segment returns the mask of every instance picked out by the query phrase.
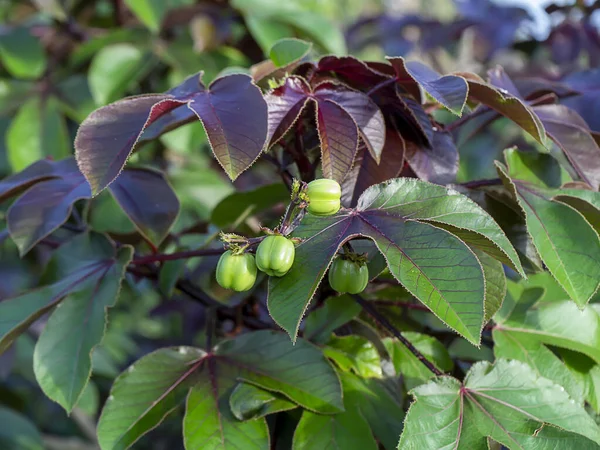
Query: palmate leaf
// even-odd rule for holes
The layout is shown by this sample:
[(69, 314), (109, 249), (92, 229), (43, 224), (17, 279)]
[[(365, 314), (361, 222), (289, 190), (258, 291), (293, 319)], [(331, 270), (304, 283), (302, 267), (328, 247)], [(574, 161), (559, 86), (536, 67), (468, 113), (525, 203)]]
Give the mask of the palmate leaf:
[(210, 353), (189, 347), (161, 349), (137, 361), (117, 379), (111, 391), (111, 396), (103, 411), (98, 428), (99, 441), (103, 450), (126, 449), (145, 433), (153, 428), (187, 396), (187, 407), (184, 422), (184, 439), (187, 450), (249, 448), (267, 449), (269, 444), (268, 431), (264, 417), (243, 423), (234, 417), (229, 403), (232, 392), (240, 380), (273, 392), (307, 409), (324, 414), (338, 413), (343, 410), (340, 382), (330, 364), (317, 348), (302, 340), (293, 345), (284, 334), (267, 331), (258, 331), (222, 342)]
[(488, 437), (512, 450), (524, 450), (533, 448), (547, 450), (575, 448), (590, 449), (597, 448), (600, 443), (600, 428), (580, 405), (575, 404), (562, 387), (539, 375), (530, 367), (520, 362), (501, 359), (493, 365), (487, 362), (477, 363), (471, 368), (463, 384), (454, 378), (441, 377), (411, 391), (415, 399), (406, 417), (405, 426), (397, 450), (412, 450), (434, 448), (465, 450), (483, 450), (488, 448), (487, 441)]
[(426, 305), (449, 326), (474, 343), (478, 343), (484, 316), (484, 277), (480, 262), (465, 242), (522, 271), (516, 252), (497, 224), (475, 203), (453, 190), (413, 179), (400, 178), (368, 188), (360, 198), (356, 209), (342, 210), (336, 215), (324, 218), (307, 215), (292, 235), (304, 240), (297, 246), (295, 264), (285, 277), (269, 279), (268, 308), (273, 319), (295, 339), (302, 316), (338, 249), (347, 241), (355, 237), (366, 237), (373, 240), (386, 259), (390, 271), (405, 288)]
[(507, 166), (497, 162), (497, 169), (506, 186), (517, 200), (525, 215), (527, 229), (539, 254), (551, 273), (566, 292), (580, 307), (584, 307), (600, 285), (600, 239), (598, 234), (578, 211), (564, 203), (550, 201), (560, 192), (557, 188), (566, 180), (557, 164), (547, 155), (527, 155), (514, 149), (510, 149), (505, 152)]
[(321, 146), (323, 170), (325, 176), (341, 182), (351, 169), (358, 150), (360, 137), (376, 162), (379, 162), (385, 141), (385, 126), (383, 116), (376, 104), (364, 93), (353, 90), (346, 86), (325, 81), (313, 89), (302, 77), (292, 76), (286, 79), (283, 85), (275, 89), (265, 96), (269, 109), (269, 130), (268, 135), (269, 147), (279, 141), (298, 119), (308, 102), (312, 101), (316, 106), (316, 120)]
[(79, 167), (91, 186), (94, 196), (105, 188), (118, 176), (145, 129), (165, 115), (180, 107), (186, 107), (194, 112), (203, 125), (216, 158), (232, 181), (252, 164), (263, 149), (267, 132), (267, 106), (260, 91), (248, 75), (234, 74), (214, 80), (207, 90), (201, 82), (199, 74), (190, 77), (180, 85), (164, 94), (153, 94), (127, 98), (96, 110), (81, 124), (75, 140), (76, 156)]

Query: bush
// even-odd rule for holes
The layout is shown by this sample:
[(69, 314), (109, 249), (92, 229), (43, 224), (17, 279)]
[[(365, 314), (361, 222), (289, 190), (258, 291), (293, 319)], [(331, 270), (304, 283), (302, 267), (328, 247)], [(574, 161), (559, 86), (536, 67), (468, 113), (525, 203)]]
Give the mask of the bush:
[[(10, 21), (0, 32), (2, 75), (0, 130), (4, 135), (0, 217), (6, 228), (0, 235), (0, 444), (6, 449), (73, 448), (302, 449), (561, 449), (600, 448), (600, 308), (600, 160), (598, 106), (598, 32), (593, 26), (594, 6), (550, 7), (546, 13), (564, 15), (545, 40), (519, 37), (527, 11), (485, 2), (457, 2), (457, 15), (450, 21), (418, 15), (361, 17), (364, 2), (283, 2), (236, 0), (229, 3), (184, 1), (101, 1), (8, 3), (2, 11)], [(419, 39), (398, 31), (409, 27), (421, 31)], [(345, 34), (333, 23), (341, 17), (348, 23)], [(382, 58), (382, 51), (404, 55)]]

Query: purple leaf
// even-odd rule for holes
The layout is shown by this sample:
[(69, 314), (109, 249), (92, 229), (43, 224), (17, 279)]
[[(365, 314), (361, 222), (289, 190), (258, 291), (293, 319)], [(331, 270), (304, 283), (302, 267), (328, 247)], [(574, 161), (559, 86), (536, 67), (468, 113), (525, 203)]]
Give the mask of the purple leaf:
[[(108, 186), (118, 176), (145, 129), (165, 115), (186, 104), (202, 120), (215, 155), (230, 177), (234, 179), (256, 159), (262, 150), (267, 130), (267, 108), (261, 93), (248, 75), (235, 74), (215, 80), (206, 90), (198, 76), (192, 76), (179, 86), (164, 94), (153, 94), (127, 98), (96, 110), (82, 123), (75, 140), (76, 156), (80, 169), (90, 184), (94, 196)], [(189, 120), (188, 114), (174, 114), (151, 133), (157, 135), (171, 127)]]
[(157, 247), (167, 235), (179, 212), (179, 201), (172, 188), (162, 174), (156, 170), (134, 168), (125, 170), (121, 174), (109, 188), (112, 194), (123, 210), (135, 225), (139, 232)]
[(543, 123), (547, 134), (566, 154), (574, 168), (582, 179), (597, 190), (600, 185), (600, 148), (591, 135), (589, 128), (583, 118), (573, 110), (563, 105), (544, 105), (535, 107), (534, 110)]
[(264, 147), (268, 129), (268, 115), (267, 106), (258, 87), (252, 83), (251, 77), (243, 74), (235, 74), (214, 80), (209, 89), (194, 95), (187, 107), (194, 111), (202, 122), (207, 134), (213, 152), (218, 162), (233, 181), (258, 158)]
[(15, 195), (36, 183), (43, 180), (55, 177), (55, 173), (54, 162), (47, 160), (39, 160), (26, 168), (20, 172), (14, 174), (0, 181), (0, 201), (3, 201), (8, 198)]
[(510, 95), (508, 91), (502, 91), (474, 77), (467, 79), (469, 90), (468, 96), (470, 100), (486, 105), (514, 122), (526, 131), (540, 143), (544, 146), (545, 138), (545, 134), (543, 125), (531, 108), (518, 98)]
[(506, 92), (519, 99), (524, 100), (521, 95), (519, 91), (510, 78), (501, 66), (496, 66), (496, 68), (489, 70), (488, 73), (489, 80), (492, 85)]
[(322, 160), (322, 167), (324, 176), (338, 181), (342, 181), (350, 170), (352, 166), (358, 147), (359, 136), (356, 126), (351, 117), (340, 106), (335, 103), (327, 101), (317, 102), (317, 123), (319, 136), (321, 144)]
[(451, 133), (438, 131), (433, 134), (434, 139), (431, 147), (423, 147), (412, 141), (406, 141), (406, 158), (413, 171), (422, 179), (434, 183), (443, 185), (451, 183), (455, 181), (459, 162), (459, 156)]
[(344, 205), (353, 207), (362, 193), (369, 187), (395, 177), (399, 174), (402, 169), (404, 162), (405, 143), (397, 131), (388, 128), (386, 136), (386, 141), (381, 156), (381, 160), (379, 164), (371, 157), (362, 140), (352, 169), (342, 184), (342, 200)]
[(286, 79), (284, 84), (271, 92), (266, 97), (269, 108), (269, 146), (275, 144), (292, 126), (298, 118), (309, 100), (316, 104), (317, 125), (321, 142), (323, 169), (325, 176), (341, 182), (351, 168), (358, 147), (359, 137), (363, 139), (374, 158), (379, 160), (385, 139), (384, 130), (384, 119), (377, 105), (366, 95), (361, 92), (352, 90), (342, 85), (326, 82), (316, 87), (313, 91), (303, 78), (292, 76)]
[(457, 115), (461, 115), (466, 102), (468, 90), (467, 82), (462, 77), (453, 75), (442, 76), (424, 64), (415, 61), (407, 62), (401, 57), (395, 58), (388, 58), (395, 70), (399, 79), (399, 83), (404, 86), (415, 99), (419, 100), (421, 97), (418, 91), (420, 86), (430, 95), (441, 104)]
[(364, 62), (351, 56), (345, 56), (341, 57), (333, 56), (325, 56), (318, 61), (318, 73), (325, 76), (328, 72), (333, 72), (349, 85), (358, 89), (368, 89), (391, 78), (390, 77), (371, 68)]
[(90, 114), (80, 126), (75, 140), (76, 156), (79, 167), (91, 186), (93, 195), (96, 195), (110, 184), (119, 175), (145, 128), (164, 114), (184, 104), (184, 101), (178, 100), (165, 94), (152, 94), (142, 96), (127, 98), (98, 109)]
[(283, 85), (275, 89), (266, 96), (268, 107), (268, 137), (269, 147), (273, 145), (279, 141), (293, 125), (300, 115), (307, 102), (310, 91), (310, 87), (302, 77), (288, 77)]
[(344, 87), (330, 83), (325, 83), (318, 86), (315, 90), (315, 94), (319, 98), (323, 98), (335, 103), (345, 110), (348, 115), (353, 119), (363, 140), (374, 159), (379, 162), (381, 153), (385, 142), (385, 124), (383, 116), (377, 105), (366, 95), (359, 92), (346, 89)]
[(13, 203), (7, 212), (7, 221), (8, 229), (12, 239), (17, 246), (21, 255), (25, 254), (39, 242), (65, 223), (71, 213), (72, 207), (77, 200), (91, 198), (90, 188), (83, 175), (79, 172), (73, 158), (61, 162), (65, 171), (61, 178), (56, 178), (40, 182), (30, 188)]

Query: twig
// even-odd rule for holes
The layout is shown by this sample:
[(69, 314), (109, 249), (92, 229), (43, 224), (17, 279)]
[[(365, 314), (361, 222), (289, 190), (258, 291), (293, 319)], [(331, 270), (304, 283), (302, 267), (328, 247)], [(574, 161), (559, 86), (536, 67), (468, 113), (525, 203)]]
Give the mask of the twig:
[(185, 251), (178, 252), (167, 254), (157, 254), (140, 257), (132, 260), (130, 264), (135, 265), (147, 265), (155, 262), (170, 261), (182, 259), (187, 259), (196, 257), (211, 256), (218, 256), (225, 252), (225, 249), (222, 248), (218, 249), (204, 249)]
[(423, 364), (433, 373), (438, 377), (444, 374), (432, 363), (409, 341), (403, 336), (398, 329), (397, 329), (367, 301), (360, 296), (361, 295), (352, 294), (352, 296), (357, 303), (362, 307), (364, 311), (372, 317), (377, 322), (385, 328), (391, 333)]

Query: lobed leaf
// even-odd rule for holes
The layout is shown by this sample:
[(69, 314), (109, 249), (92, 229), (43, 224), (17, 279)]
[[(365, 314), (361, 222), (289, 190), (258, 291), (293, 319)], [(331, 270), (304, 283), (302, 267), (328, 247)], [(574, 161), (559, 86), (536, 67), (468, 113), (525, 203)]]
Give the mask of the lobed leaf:
[(493, 365), (487, 362), (477, 363), (471, 368), (463, 384), (454, 378), (441, 377), (412, 391), (415, 400), (410, 408), (405, 421), (405, 427), (398, 445), (398, 450), (424, 448), (454, 448), (458, 450), (487, 449), (487, 437), (511, 449), (539, 448), (546, 450), (554, 449), (558, 438), (568, 440), (570, 444), (577, 443), (577, 448), (591, 448), (600, 442), (600, 429), (582, 407), (575, 404), (562, 387), (539, 375), (528, 366), (520, 362), (501, 359)]
[(360, 198), (356, 209), (340, 211), (337, 215), (326, 217), (306, 216), (293, 235), (304, 240), (297, 246), (295, 264), (285, 277), (269, 279), (268, 308), (273, 319), (295, 339), (302, 316), (336, 253), (346, 241), (358, 236), (371, 238), (386, 259), (391, 272), (402, 285), (425, 304), (449, 326), (473, 342), (478, 342), (484, 314), (483, 307), (485, 288), (481, 264), (464, 241), (522, 270), (515, 251), (496, 223), (477, 205), (453, 190), (412, 179), (400, 178), (367, 189)]
[[(198, 75), (190, 77), (179, 86), (163, 94), (153, 94), (127, 98), (96, 110), (81, 124), (75, 140), (76, 156), (79, 167), (89, 182), (94, 196), (112, 183), (121, 171), (145, 129), (167, 114), (185, 105), (196, 114), (203, 124), (215, 156), (230, 178), (234, 179), (251, 165), (262, 151), (267, 130), (267, 107), (260, 92), (248, 75), (234, 74), (217, 79), (206, 90)], [(160, 129), (168, 127), (166, 122)], [(184, 121), (189, 120), (185, 114)]]

